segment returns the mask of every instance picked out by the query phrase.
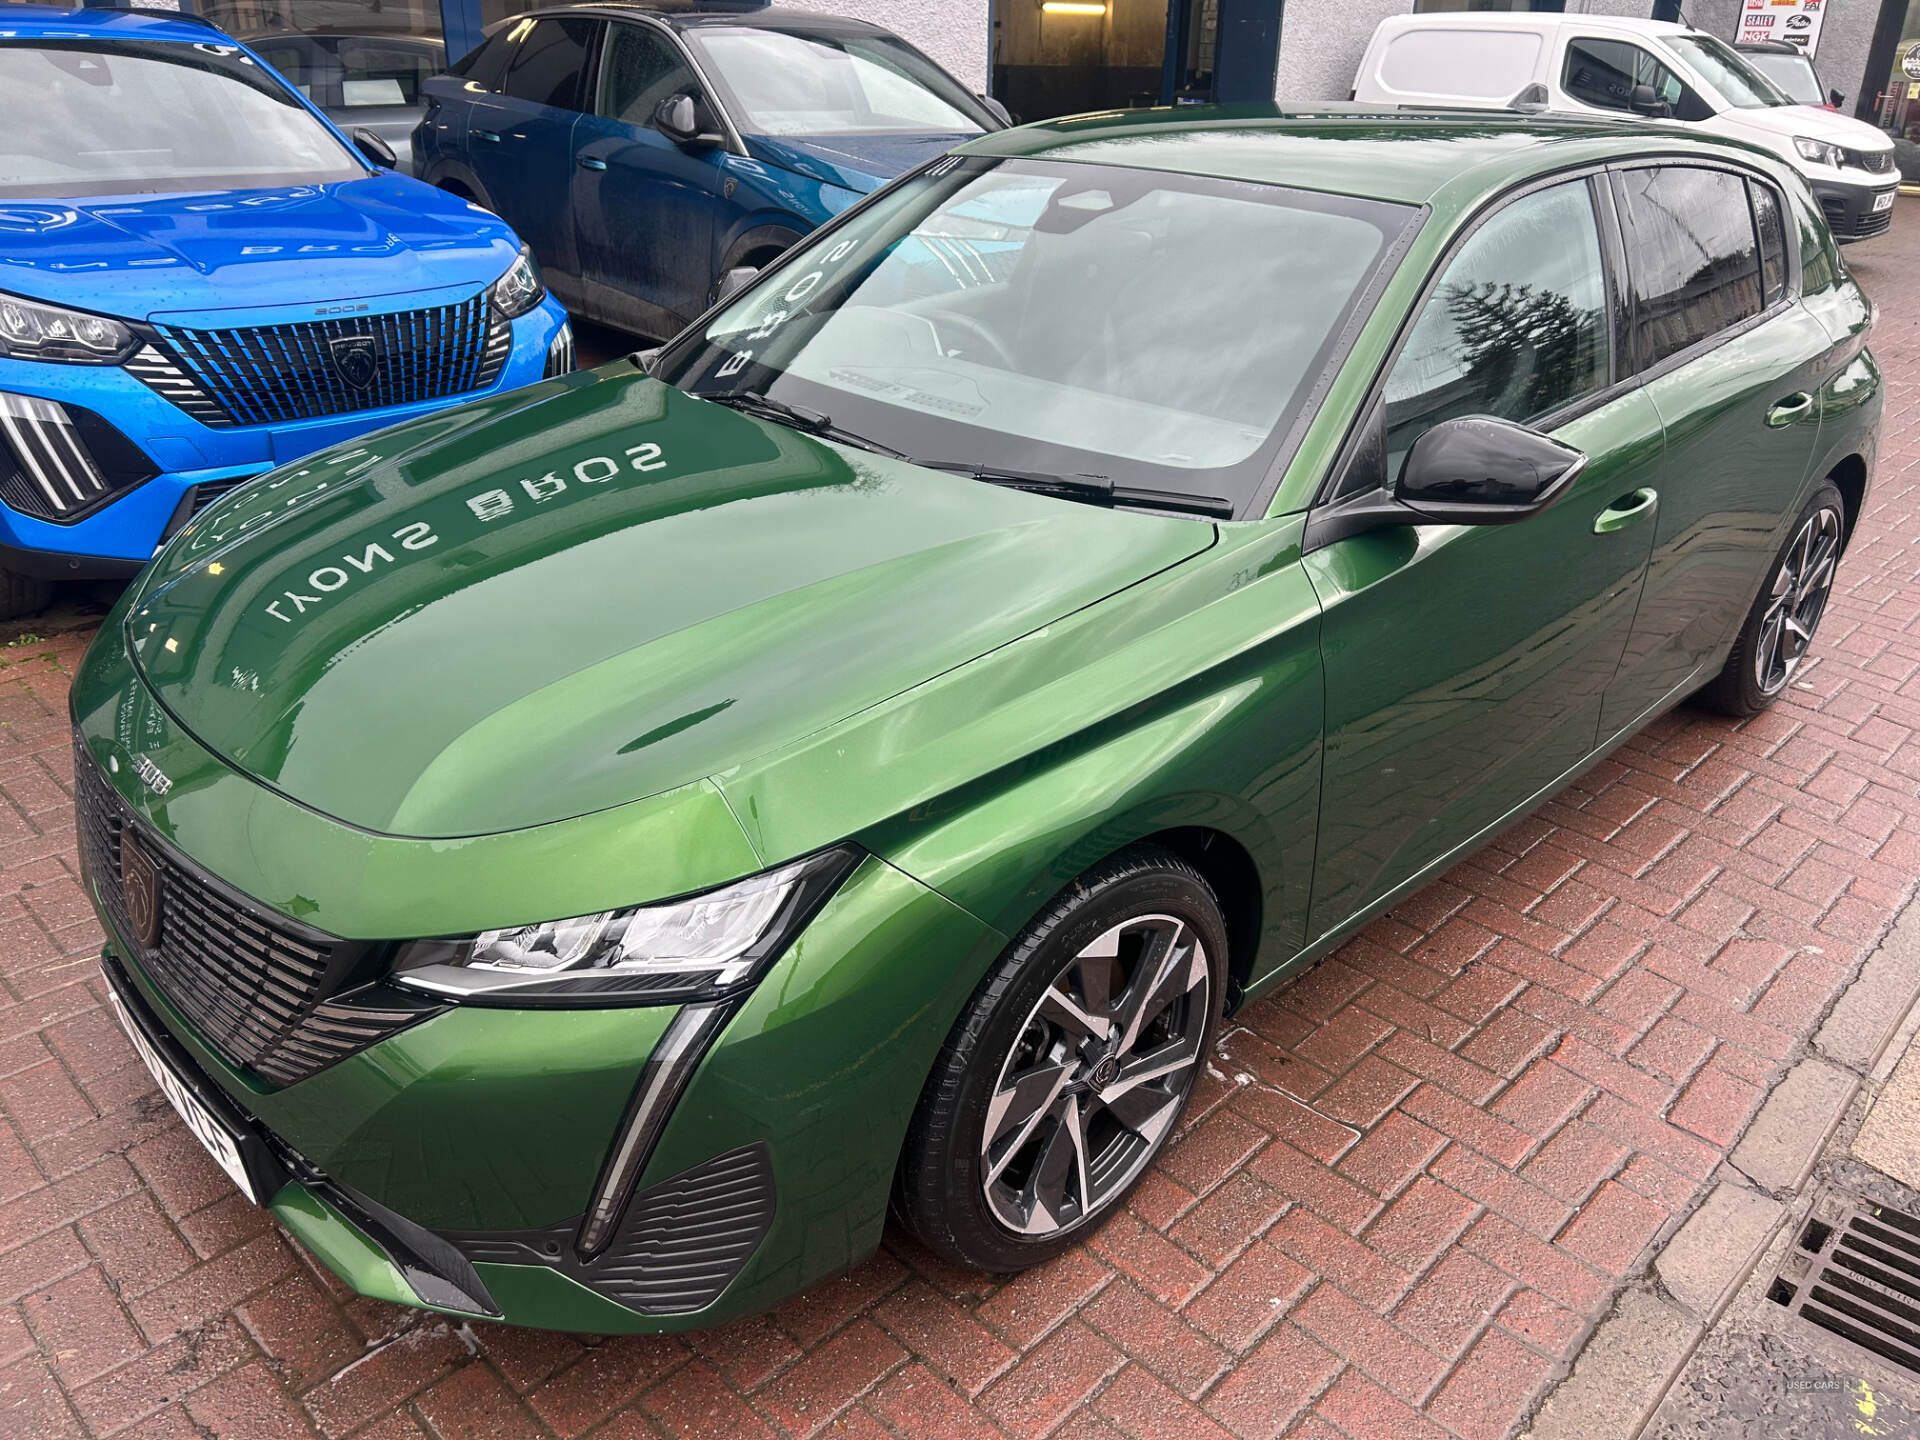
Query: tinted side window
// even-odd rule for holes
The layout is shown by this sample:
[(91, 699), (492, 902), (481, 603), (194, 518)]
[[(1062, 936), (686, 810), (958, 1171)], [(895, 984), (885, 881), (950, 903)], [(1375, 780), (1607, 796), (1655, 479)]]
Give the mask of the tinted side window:
[(586, 80), (586, 69), (600, 22), (588, 18), (539, 19), (522, 41), (506, 79), (505, 94), (535, 103), (576, 110), (582, 108), (582, 95)]
[(1522, 196), (1491, 217), (1461, 246), (1428, 300), (1389, 375), (1385, 386), (1387, 475), (1391, 482), (1413, 441), (1434, 423), (1471, 414), (1485, 414), (1527, 424), (1609, 384), (1606, 286), (1592, 199), (1583, 179)]
[(488, 90), (497, 91), (500, 87), (513, 44), (513, 36), (526, 28), (524, 24), (501, 26), (478, 47), (449, 68), (449, 72)]
[(1760, 245), (1764, 304), (1770, 306), (1785, 295), (1787, 289), (1785, 232), (1780, 199), (1773, 187), (1751, 179), (1748, 183), (1754, 210)]
[(673, 42), (660, 32), (640, 25), (616, 24), (611, 27), (598, 114), (640, 126), (650, 123), (661, 102), (674, 94), (697, 90), (696, 78)]
[(1637, 363), (1644, 369), (1759, 312), (1763, 307), (1759, 257), (1753, 219), (1744, 182), (1732, 173), (1683, 166), (1631, 169), (1620, 173), (1629, 268), (1633, 282)]
[(1642, 48), (1625, 42), (1597, 38), (1570, 40), (1561, 84), (1572, 98), (1593, 106), (1623, 111), (1630, 110), (1633, 88), (1643, 84), (1653, 87), (1657, 99), (1678, 106), (1685, 88), (1681, 79)]

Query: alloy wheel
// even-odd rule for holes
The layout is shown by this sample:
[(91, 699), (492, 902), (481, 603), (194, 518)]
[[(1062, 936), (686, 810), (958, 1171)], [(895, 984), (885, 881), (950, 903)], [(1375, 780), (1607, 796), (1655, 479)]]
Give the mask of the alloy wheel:
[(1002, 1224), (1022, 1235), (1041, 1237), (1075, 1226), (1127, 1189), (1169, 1133), (1194, 1081), (1211, 1011), (1212, 976), (1205, 948), (1192, 926), (1171, 914), (1147, 914), (1114, 925), (1084, 947), (1063, 966), (1025, 1021), (991, 1093), (981, 1145), (982, 1182), (989, 1209)]
[(1762, 694), (1770, 697), (1785, 688), (1802, 663), (1827, 602), (1836, 569), (1841, 537), (1840, 516), (1831, 508), (1822, 508), (1807, 520), (1785, 552), (1774, 577), (1755, 650), (1755, 680)]

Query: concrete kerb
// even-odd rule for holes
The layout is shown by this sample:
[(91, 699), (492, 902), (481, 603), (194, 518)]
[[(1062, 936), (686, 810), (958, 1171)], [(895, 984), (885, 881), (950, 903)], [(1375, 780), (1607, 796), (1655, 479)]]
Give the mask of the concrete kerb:
[(1641, 1433), (1706, 1332), (1772, 1245), (1827, 1143), (1848, 1116), (1863, 1087), (1885, 1085), (1904, 1047), (1891, 1042), (1913, 1038), (1920, 1018), (1920, 897), (1903, 908), (1749, 1124), (1696, 1207), (1667, 1234), (1648, 1267), (1623, 1290), (1610, 1313), (1595, 1327), (1566, 1375), (1539, 1404), (1525, 1433), (1527, 1440), (1586, 1440), (1598, 1434), (1632, 1440)]

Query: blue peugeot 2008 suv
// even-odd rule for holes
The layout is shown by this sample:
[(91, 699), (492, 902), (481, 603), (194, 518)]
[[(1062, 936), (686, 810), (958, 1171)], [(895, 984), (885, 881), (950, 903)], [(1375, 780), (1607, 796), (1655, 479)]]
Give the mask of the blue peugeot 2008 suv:
[(547, 295), (535, 261), (504, 221), (472, 203), (382, 168), (377, 137), (348, 140), (244, 46), (202, 21), (102, 9), (57, 10), (7, 6), (0, 22), (0, 438), (0, 618), (26, 613), (44, 601), (45, 579), (129, 576), (203, 503), (251, 475), (378, 427), (571, 368), (572, 338), (563, 307)]

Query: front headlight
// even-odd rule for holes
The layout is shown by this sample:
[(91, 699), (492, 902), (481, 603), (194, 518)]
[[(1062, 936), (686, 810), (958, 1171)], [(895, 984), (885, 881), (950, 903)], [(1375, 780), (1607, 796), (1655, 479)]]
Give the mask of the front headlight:
[(393, 981), (415, 989), (470, 1002), (522, 1006), (680, 1003), (721, 997), (755, 982), (810, 920), (856, 864), (861, 852), (843, 845), (702, 894), (659, 905), (642, 906), (455, 938), (411, 942), (397, 956)]
[(530, 249), (523, 245), (518, 256), (508, 269), (490, 288), (489, 297), (494, 307), (507, 319), (513, 319), (530, 311), (544, 298), (546, 291)]
[(98, 365), (117, 364), (129, 356), (138, 345), (138, 339), (124, 323), (108, 317), (56, 307), (0, 293), (0, 355), (20, 359)]
[(1844, 150), (1838, 145), (1808, 137), (1795, 137), (1793, 142), (1797, 152), (1809, 162), (1837, 168), (1843, 166)]

